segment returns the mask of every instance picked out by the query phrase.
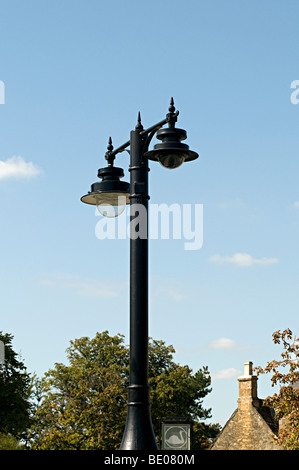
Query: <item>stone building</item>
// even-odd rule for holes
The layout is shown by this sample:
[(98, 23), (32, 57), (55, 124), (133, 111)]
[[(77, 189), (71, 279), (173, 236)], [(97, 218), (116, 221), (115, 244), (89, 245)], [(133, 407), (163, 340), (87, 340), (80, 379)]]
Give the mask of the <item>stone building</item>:
[(244, 365), (244, 375), (238, 378), (239, 386), (238, 408), (234, 412), (212, 445), (210, 450), (283, 450), (277, 443), (278, 424), (275, 420), (274, 415), (271, 409), (262, 405), (263, 400), (259, 399), (257, 393), (257, 376), (253, 375), (252, 368), (252, 362), (246, 362)]

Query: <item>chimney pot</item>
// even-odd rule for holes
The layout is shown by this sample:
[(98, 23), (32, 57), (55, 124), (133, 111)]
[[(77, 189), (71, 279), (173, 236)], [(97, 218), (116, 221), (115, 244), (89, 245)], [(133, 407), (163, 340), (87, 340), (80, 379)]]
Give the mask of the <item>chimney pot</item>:
[(244, 376), (252, 376), (252, 367), (253, 363), (250, 361), (249, 362), (245, 362), (244, 365)]

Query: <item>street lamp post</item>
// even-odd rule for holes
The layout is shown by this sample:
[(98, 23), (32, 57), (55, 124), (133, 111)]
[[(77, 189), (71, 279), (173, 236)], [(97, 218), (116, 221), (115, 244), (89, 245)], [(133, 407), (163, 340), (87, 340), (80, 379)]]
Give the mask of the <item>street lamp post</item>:
[[(130, 220), (134, 220), (136, 213), (136, 207), (140, 207), (138, 218), (140, 236), (136, 236), (136, 232), (132, 233), (133, 227), (131, 223), (130, 244), (130, 371), (129, 380), (126, 424), (120, 450), (144, 450), (153, 451), (158, 449), (154, 434), (151, 419), (148, 380), (148, 199), (148, 175), (149, 169), (148, 160), (159, 161), (165, 168), (176, 168), (186, 161), (195, 160), (199, 155), (195, 152), (191, 151), (188, 146), (180, 141), (187, 138), (186, 131), (175, 128), (178, 114), (175, 110), (172, 98), (168, 112), (165, 119), (145, 130), (141, 124), (140, 113), (138, 117), (138, 122), (134, 130), (130, 134), (130, 140), (114, 150), (110, 138), (106, 158), (108, 166), (99, 170), (97, 175), (103, 180), (93, 184), (89, 193), (81, 198), (82, 203), (97, 205), (102, 214), (109, 216), (109, 211), (108, 207), (112, 208), (112, 216), (119, 215), (119, 205), (130, 204)], [(113, 163), (116, 155), (126, 149), (130, 146), (130, 184), (120, 181), (123, 174), (122, 168), (114, 167)], [(152, 151), (148, 151), (151, 140), (155, 134), (162, 142), (155, 145)], [(168, 128), (161, 128), (168, 122)]]

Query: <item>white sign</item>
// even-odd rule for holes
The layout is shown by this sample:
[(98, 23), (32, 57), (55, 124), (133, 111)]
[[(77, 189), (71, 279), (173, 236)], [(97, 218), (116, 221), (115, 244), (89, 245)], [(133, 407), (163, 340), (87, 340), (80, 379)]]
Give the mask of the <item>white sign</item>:
[(190, 425), (186, 424), (162, 424), (162, 449), (165, 450), (171, 449), (174, 450), (178, 449), (183, 450), (190, 450)]

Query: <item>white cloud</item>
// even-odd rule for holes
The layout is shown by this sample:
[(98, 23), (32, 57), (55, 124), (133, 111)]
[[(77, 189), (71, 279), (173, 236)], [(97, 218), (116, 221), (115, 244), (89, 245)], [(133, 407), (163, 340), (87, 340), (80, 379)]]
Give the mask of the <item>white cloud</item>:
[(220, 338), (215, 340), (214, 340), (209, 343), (209, 347), (215, 349), (235, 349), (239, 347), (235, 341), (227, 338)]
[(295, 208), (299, 208), (299, 201), (295, 201), (293, 204), (293, 205)]
[(68, 274), (61, 274), (57, 274), (49, 279), (40, 280), (38, 284), (48, 287), (58, 287), (72, 290), (76, 294), (80, 296), (89, 297), (114, 297), (118, 296), (117, 284), (114, 284), (112, 288), (112, 286), (97, 279), (91, 278), (83, 278), (76, 276)]
[(211, 372), (211, 376), (212, 380), (222, 380), (231, 379), (240, 376), (241, 372), (239, 370), (232, 368), (226, 368), (228, 369), (223, 369), (215, 372)]
[(209, 261), (220, 264), (227, 263), (233, 264), (239, 266), (252, 266), (256, 264), (262, 265), (266, 265), (273, 264), (278, 262), (278, 258), (263, 258), (257, 259), (253, 258), (250, 254), (244, 253), (236, 253), (230, 257), (228, 256), (215, 255), (210, 258)]
[(24, 178), (31, 178), (36, 176), (41, 173), (41, 170), (35, 166), (32, 162), (27, 162), (20, 156), (14, 156), (4, 161), (0, 160), (0, 179), (19, 178), (17, 179)]

